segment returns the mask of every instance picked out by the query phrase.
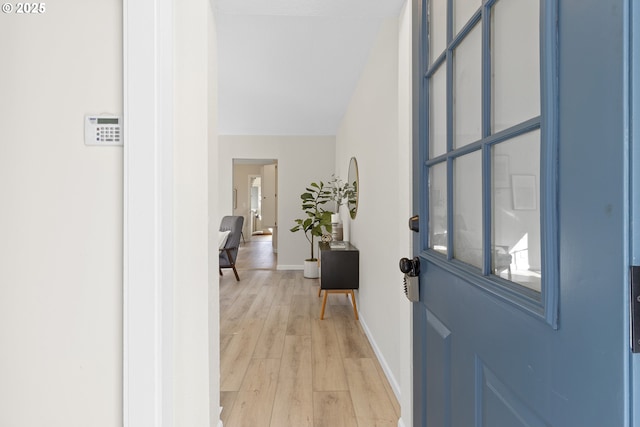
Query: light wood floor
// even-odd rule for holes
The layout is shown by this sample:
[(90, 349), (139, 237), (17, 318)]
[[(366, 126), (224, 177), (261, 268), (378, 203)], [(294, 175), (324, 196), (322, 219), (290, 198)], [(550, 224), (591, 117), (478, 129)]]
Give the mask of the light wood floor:
[(289, 427), (319, 426), (396, 427), (400, 408), (359, 322), (355, 321), (350, 301), (342, 295), (329, 295), (324, 321), (319, 319), (321, 300), (318, 296), (318, 279), (303, 279), (301, 271), (275, 271), (270, 239), (260, 238), (241, 245), (238, 261), (240, 282), (236, 282), (231, 270), (223, 270), (224, 276), (220, 278), (221, 344), (221, 393), (222, 419), (225, 427)]

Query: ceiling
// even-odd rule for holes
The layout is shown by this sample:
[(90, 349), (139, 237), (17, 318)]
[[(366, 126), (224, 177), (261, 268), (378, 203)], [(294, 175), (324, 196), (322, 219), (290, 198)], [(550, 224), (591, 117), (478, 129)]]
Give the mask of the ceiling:
[(384, 19), (397, 16), (403, 0), (217, 0), (218, 64), (219, 87), (218, 102), (219, 117), (218, 130), (220, 135), (335, 135), (339, 126), (379, 28)]

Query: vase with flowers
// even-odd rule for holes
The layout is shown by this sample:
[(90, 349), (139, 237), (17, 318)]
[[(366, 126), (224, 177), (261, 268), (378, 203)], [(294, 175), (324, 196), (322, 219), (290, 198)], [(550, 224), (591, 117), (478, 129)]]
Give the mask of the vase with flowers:
[(331, 214), (332, 232), (333, 241), (343, 241), (343, 230), (342, 221), (340, 217), (340, 206), (341, 206), (347, 203), (352, 192), (353, 192), (350, 185), (334, 174), (332, 174), (332, 178), (328, 183), (329, 188), (330, 200), (334, 202), (335, 206), (335, 214)]

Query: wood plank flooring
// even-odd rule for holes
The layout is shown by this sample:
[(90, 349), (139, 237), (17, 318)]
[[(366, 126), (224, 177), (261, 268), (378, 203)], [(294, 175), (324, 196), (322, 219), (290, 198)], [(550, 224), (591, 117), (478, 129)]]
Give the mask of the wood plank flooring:
[(241, 281), (237, 282), (231, 270), (223, 270), (224, 276), (220, 278), (221, 352), (221, 393), (222, 419), (225, 427), (354, 427), (397, 426), (400, 408), (359, 322), (354, 319), (350, 300), (339, 294), (329, 296), (324, 320), (319, 320), (321, 300), (318, 296), (318, 279), (304, 279), (301, 271), (276, 271), (269, 237), (260, 237), (241, 244), (237, 263)]

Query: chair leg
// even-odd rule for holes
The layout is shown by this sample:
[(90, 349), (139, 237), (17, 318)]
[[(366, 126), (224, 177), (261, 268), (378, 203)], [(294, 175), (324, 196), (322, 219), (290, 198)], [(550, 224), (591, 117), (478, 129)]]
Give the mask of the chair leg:
[(219, 275), (222, 276), (223, 276), (222, 270), (220, 268), (219, 270)]
[(235, 261), (231, 253), (231, 249), (230, 248), (226, 248), (225, 250), (227, 255), (227, 259), (230, 261), (231, 267), (233, 270), (237, 281), (240, 281), (240, 279), (235, 266)]
[(319, 286), (318, 297), (320, 297), (322, 292), (322, 288), (320, 287)]

